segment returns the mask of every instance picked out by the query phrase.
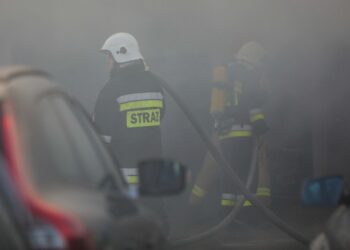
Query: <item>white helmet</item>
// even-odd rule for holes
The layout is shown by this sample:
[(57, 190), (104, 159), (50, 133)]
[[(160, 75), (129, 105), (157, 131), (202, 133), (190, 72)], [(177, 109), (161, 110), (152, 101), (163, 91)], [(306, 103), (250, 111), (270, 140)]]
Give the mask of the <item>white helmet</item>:
[(116, 33), (108, 38), (105, 42), (101, 49), (101, 51), (106, 51), (110, 53), (116, 62), (121, 64), (130, 62), (138, 60), (145, 60), (140, 52), (139, 46), (137, 40), (131, 34), (125, 33)]
[(261, 62), (266, 53), (265, 49), (258, 43), (256, 42), (248, 42), (242, 46), (238, 52), (235, 56), (236, 61), (242, 61), (252, 65), (258, 66)]

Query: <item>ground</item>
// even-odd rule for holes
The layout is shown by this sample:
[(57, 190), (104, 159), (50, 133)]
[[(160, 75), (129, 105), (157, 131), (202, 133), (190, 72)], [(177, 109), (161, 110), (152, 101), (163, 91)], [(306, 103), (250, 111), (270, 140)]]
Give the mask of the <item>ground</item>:
[[(266, 220), (260, 213), (255, 211), (254, 215), (247, 219), (238, 217), (234, 223), (212, 237), (186, 247), (179, 247), (173, 249), (190, 250), (203, 250), (207, 249), (214, 250), (214, 249), (249, 250), (257, 249), (262, 250), (273, 250), (277, 249), (290, 250), (308, 249), (306, 247), (291, 238)], [(323, 228), (327, 219), (334, 208), (306, 208), (299, 205), (294, 205), (288, 206), (284, 205), (273, 209), (277, 214), (292, 226), (309, 239), (314, 238)], [(198, 223), (193, 226), (189, 226), (186, 231), (183, 227), (182, 233), (176, 232), (184, 236), (196, 232), (201, 231), (208, 226)], [(243, 216), (248, 213), (243, 212)], [(247, 214), (253, 214), (250, 212)]]

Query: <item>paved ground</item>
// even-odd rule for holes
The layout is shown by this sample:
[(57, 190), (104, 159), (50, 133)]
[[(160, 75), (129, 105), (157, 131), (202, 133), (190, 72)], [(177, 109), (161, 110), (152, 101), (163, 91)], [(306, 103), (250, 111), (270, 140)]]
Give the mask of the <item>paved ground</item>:
[[(274, 250), (276, 249), (287, 250), (291, 249), (296, 250), (307, 248), (294, 240), (264, 219), (255, 212), (253, 216), (248, 216), (254, 213), (242, 214), (246, 219), (238, 217), (234, 224), (231, 225), (214, 236), (191, 246), (176, 248), (174, 249), (189, 250), (210, 250), (222, 249), (241, 250)], [(322, 230), (325, 222), (333, 209), (318, 209), (304, 208), (299, 206), (287, 207), (286, 206), (273, 209), (279, 216), (289, 223), (301, 233), (305, 234), (306, 237), (311, 239)], [(191, 226), (185, 227), (177, 232), (177, 236), (182, 237), (203, 230), (209, 226), (202, 223), (196, 223)]]

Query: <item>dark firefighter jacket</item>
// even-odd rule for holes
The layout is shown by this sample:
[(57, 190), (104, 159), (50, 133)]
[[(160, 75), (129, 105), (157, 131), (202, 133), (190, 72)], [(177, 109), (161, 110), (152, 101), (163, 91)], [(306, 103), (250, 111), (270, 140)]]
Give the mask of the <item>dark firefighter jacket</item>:
[(225, 139), (241, 137), (250, 137), (253, 133), (259, 136), (265, 133), (268, 129), (266, 124), (264, 115), (261, 108), (265, 100), (265, 96), (263, 91), (255, 79), (250, 79), (247, 77), (242, 79), (237, 79), (237, 77), (231, 73), (229, 83), (220, 86), (225, 89), (224, 90), (226, 94), (225, 107), (224, 114), (218, 122), (220, 137), (221, 139)]
[(110, 80), (104, 87), (99, 94), (95, 107), (94, 119), (105, 141), (109, 143), (116, 156), (122, 168), (134, 168), (140, 160), (150, 158), (161, 157), (162, 146), (161, 143), (161, 132), (160, 128), (164, 107), (163, 92), (159, 84), (160, 79), (150, 72), (146, 70), (143, 63), (141, 63), (125, 68), (112, 70)]

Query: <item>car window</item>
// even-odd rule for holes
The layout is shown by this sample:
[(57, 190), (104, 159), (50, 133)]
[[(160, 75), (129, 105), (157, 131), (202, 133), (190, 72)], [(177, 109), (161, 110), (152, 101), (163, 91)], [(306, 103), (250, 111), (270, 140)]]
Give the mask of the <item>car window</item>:
[(40, 158), (46, 164), (38, 164), (34, 166), (34, 174), (39, 187), (44, 188), (48, 188), (63, 184), (93, 188), (97, 188), (108, 174), (111, 167), (114, 167), (112, 161), (103, 149), (96, 135), (85, 117), (77, 108), (60, 96), (49, 96), (42, 99), (39, 103), (38, 110), (39, 118), (36, 123), (40, 127), (40, 131), (42, 135), (40, 142), (42, 152), (44, 152), (45, 159)]

